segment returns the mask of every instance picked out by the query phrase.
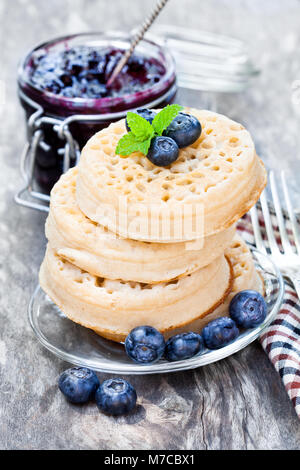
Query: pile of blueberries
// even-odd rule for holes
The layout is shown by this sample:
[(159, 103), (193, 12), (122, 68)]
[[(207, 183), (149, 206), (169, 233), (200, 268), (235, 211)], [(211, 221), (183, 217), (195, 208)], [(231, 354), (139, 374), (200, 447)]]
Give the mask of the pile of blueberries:
[(152, 86), (160, 80), (165, 71), (164, 67), (157, 61), (133, 54), (111, 87), (107, 88), (106, 84), (113, 70), (124, 51), (110, 48), (97, 50), (87, 46), (78, 46), (62, 51), (49, 51), (40, 53), (33, 57), (31, 76), (32, 83), (39, 88), (55, 94), (69, 98), (86, 98), (96, 99), (131, 94)]
[[(125, 349), (128, 356), (135, 362), (139, 364), (151, 364), (163, 357), (169, 361), (178, 361), (188, 359), (202, 353), (205, 348), (213, 350), (224, 347), (237, 338), (239, 334), (239, 328), (249, 329), (257, 326), (265, 320), (267, 313), (267, 305), (262, 295), (252, 290), (244, 290), (235, 295), (231, 301), (229, 308), (230, 317), (220, 317), (207, 324), (200, 334), (193, 332), (178, 334), (170, 338), (165, 342), (163, 335), (152, 326), (140, 326), (135, 328), (130, 332), (125, 341)], [(59, 379), (59, 388), (69, 401), (73, 403), (84, 403), (94, 398), (98, 407), (102, 412), (116, 416), (126, 414), (135, 408), (137, 399), (136, 391), (130, 383), (120, 378), (109, 379), (100, 384), (98, 377), (93, 371), (82, 367), (76, 367), (63, 372)]]
[[(193, 144), (200, 137), (202, 130), (199, 120), (194, 116), (186, 113), (180, 112), (173, 120), (164, 132), (162, 136), (154, 137), (151, 142), (147, 157), (151, 162), (157, 166), (167, 166), (176, 161), (179, 155), (179, 149), (187, 147)], [(156, 114), (153, 110), (145, 108), (143, 109), (138, 109), (136, 112), (151, 124)], [(126, 119), (126, 126), (128, 133), (130, 130)]]

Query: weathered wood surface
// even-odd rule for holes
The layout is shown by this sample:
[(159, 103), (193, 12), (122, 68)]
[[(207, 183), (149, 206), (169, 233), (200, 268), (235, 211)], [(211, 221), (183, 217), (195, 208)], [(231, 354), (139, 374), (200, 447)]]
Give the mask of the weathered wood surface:
[[(130, 416), (114, 419), (99, 414), (95, 405), (76, 407), (65, 402), (56, 385), (59, 374), (68, 366), (42, 348), (32, 333), (26, 317), (27, 304), (37, 281), (37, 274), (45, 246), (43, 231), (45, 215), (15, 206), (13, 196), (22, 183), (18, 170), (19, 157), (24, 141), (23, 115), (17, 101), (15, 81), (18, 58), (35, 43), (65, 33), (106, 28), (128, 29), (138, 23), (152, 4), (151, 0), (112, 1), (100, 0), (73, 0), (42, 2), (35, 0), (7, 0), (0, 3), (0, 36), (1, 66), (0, 79), (6, 85), (5, 103), (1, 106), (0, 232), (0, 448), (9, 449), (240, 449), (300, 449), (300, 429), (298, 420), (278, 375), (257, 342), (227, 360), (197, 370), (161, 376), (134, 377), (130, 379), (138, 391), (139, 401), (138, 411)], [(295, 0), (236, 1), (214, 0), (208, 2), (171, 0), (159, 21), (234, 35), (247, 41), (258, 64), (264, 70), (251, 90), (241, 96), (219, 97), (219, 110), (245, 123), (254, 134), (259, 152), (271, 166), (289, 168), (294, 176), (291, 183), (296, 191), (300, 182), (298, 140), (299, 125), (291, 107), (292, 81), (300, 79), (299, 42), (299, 27), (300, 3)], [(188, 93), (185, 97), (187, 104), (195, 104)]]

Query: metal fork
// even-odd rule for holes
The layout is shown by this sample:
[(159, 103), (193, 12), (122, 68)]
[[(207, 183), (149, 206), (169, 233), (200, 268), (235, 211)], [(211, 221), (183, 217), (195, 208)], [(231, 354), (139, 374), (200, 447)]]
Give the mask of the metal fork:
[[(280, 172), (282, 187), (288, 215), (292, 230), (295, 247), (291, 243), (285, 225), (283, 211), (278, 190), (278, 187), (274, 171), (269, 171), (269, 182), (281, 240), (282, 250), (277, 243), (273, 228), (265, 190), (262, 194), (260, 200), (264, 219), (271, 257), (275, 263), (279, 268), (284, 276), (290, 280), (294, 286), (300, 300), (300, 242), (299, 229), (294, 211), (293, 210), (288, 190), (288, 187), (284, 171)], [(259, 223), (257, 209), (255, 205), (250, 212), (257, 249), (268, 255), (265, 244), (263, 240)]]

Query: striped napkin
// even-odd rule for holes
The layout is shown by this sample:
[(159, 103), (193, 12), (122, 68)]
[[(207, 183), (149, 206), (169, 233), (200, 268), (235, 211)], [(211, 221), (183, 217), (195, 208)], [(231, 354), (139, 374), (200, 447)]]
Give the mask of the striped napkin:
[[(299, 418), (300, 418), (300, 302), (292, 284), (285, 282), (285, 294), (282, 306), (275, 319), (260, 338), (260, 342), (272, 363), (279, 374)], [(246, 214), (239, 222), (237, 227), (244, 239), (251, 244), (255, 245), (253, 232), (250, 215)], [(280, 240), (279, 230), (276, 224), (276, 219), (274, 211), (270, 208), (276, 239)], [(264, 227), (263, 219), (260, 208), (258, 206), (259, 219), (262, 227)], [(286, 220), (287, 228), (288, 233), (292, 233), (288, 220)]]

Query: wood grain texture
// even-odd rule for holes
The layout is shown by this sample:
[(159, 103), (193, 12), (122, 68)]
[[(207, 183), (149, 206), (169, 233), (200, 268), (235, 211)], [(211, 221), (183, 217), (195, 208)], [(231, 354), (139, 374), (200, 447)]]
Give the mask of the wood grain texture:
[[(129, 378), (138, 391), (139, 403), (137, 411), (129, 416), (115, 419), (100, 414), (94, 404), (78, 407), (66, 403), (55, 385), (59, 375), (68, 366), (42, 348), (32, 333), (26, 317), (27, 304), (37, 281), (37, 272), (45, 250), (44, 226), (45, 215), (15, 206), (13, 196), (22, 183), (18, 170), (19, 157), (25, 138), (22, 111), (16, 98), (16, 71), (18, 60), (33, 44), (58, 35), (86, 30), (117, 28), (127, 30), (138, 23), (154, 3), (150, 0), (72, 0), (44, 2), (37, 0), (7, 0), (0, 3), (0, 18), (1, 84), (5, 83), (5, 103), (1, 105), (0, 148), (1, 169), (0, 174), (0, 393), (0, 448), (5, 449), (278, 449), (300, 449), (300, 431), (299, 422), (278, 375), (257, 342), (226, 360), (197, 370), (173, 374)], [(271, 167), (290, 169), (296, 200), (300, 181), (299, 135), (299, 123), (291, 106), (292, 82), (300, 78), (300, 64), (298, 51), (300, 2), (293, 0), (250, 0), (214, 0), (204, 3), (197, 0), (171, 0), (163, 12), (160, 21), (233, 35), (248, 42), (253, 56), (263, 72), (248, 91), (240, 96), (218, 96), (218, 109), (248, 126), (254, 136), (259, 153)], [(188, 105), (201, 105), (201, 96), (181, 91), (178, 100)]]

